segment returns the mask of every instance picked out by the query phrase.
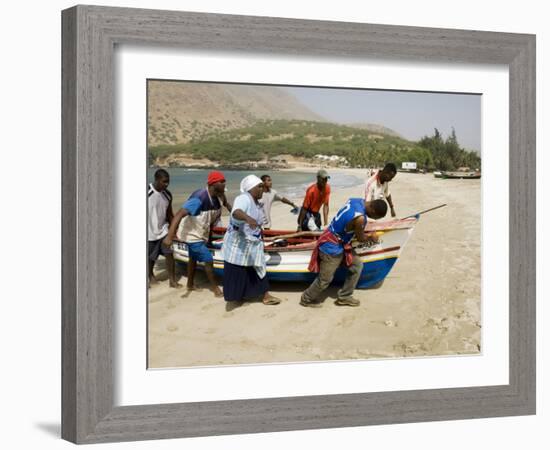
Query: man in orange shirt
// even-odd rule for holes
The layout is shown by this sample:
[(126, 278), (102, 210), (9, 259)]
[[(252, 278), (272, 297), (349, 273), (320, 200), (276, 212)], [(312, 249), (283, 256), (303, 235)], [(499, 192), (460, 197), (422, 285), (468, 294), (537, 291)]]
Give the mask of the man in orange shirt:
[(330, 187), (328, 183), (329, 176), (326, 170), (322, 169), (317, 172), (317, 182), (309, 187), (308, 187), (298, 219), (298, 231), (313, 231), (310, 222), (313, 221), (317, 229), (321, 229), (321, 218), (320, 211), (323, 206), (323, 225), (328, 226)]

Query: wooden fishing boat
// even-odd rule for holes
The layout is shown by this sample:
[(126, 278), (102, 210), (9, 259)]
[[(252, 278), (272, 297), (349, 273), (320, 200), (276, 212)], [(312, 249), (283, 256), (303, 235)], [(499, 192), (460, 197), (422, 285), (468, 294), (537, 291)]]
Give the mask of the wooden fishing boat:
[[(376, 233), (379, 239), (378, 243), (372, 244), (354, 245), (356, 252), (363, 262), (363, 268), (357, 288), (364, 289), (380, 285), (393, 267), (410, 237), (419, 218), (419, 215), (409, 218), (380, 222), (369, 222), (365, 231)], [(269, 281), (301, 282), (308, 283), (313, 281), (317, 275), (308, 271), (311, 254), (320, 232), (296, 232), (280, 230), (265, 230), (264, 235), (264, 240), (267, 274)], [(214, 258), (214, 269), (216, 274), (222, 278), (224, 264), (221, 248), (225, 228), (214, 228), (213, 233), (213, 238), (209, 246)], [(174, 241), (173, 246), (175, 260), (185, 264), (189, 260), (187, 246), (184, 242)], [(347, 272), (345, 268), (339, 268), (335, 275), (333, 284), (342, 284)], [(203, 264), (197, 263), (198, 268)]]
[(481, 177), (481, 172), (477, 171), (453, 171), (455, 172), (447, 171), (443, 171), (442, 174), (442, 178), (453, 179), (480, 179)]

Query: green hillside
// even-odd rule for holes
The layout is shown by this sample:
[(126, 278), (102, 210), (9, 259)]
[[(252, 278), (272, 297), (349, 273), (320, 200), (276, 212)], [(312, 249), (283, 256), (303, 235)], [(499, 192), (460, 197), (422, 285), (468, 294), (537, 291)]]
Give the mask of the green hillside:
[[(231, 130), (215, 131), (184, 144), (149, 146), (149, 159), (153, 164), (163, 157), (180, 154), (190, 155), (196, 159), (205, 158), (223, 165), (231, 165), (263, 160), (283, 154), (289, 154), (297, 157), (312, 158), (317, 154), (344, 156), (352, 167), (379, 166), (390, 160), (399, 165), (404, 161), (416, 161), (419, 167), (451, 169), (469, 162), (479, 162), (479, 157), (458, 147), (455, 134), (452, 142), (443, 141), (436, 130), (438, 138), (434, 141), (427, 137), (419, 142), (411, 142), (397, 136), (379, 133), (363, 129), (323, 122), (292, 120), (268, 120), (258, 122), (253, 125)], [(443, 161), (446, 167), (440, 167)]]

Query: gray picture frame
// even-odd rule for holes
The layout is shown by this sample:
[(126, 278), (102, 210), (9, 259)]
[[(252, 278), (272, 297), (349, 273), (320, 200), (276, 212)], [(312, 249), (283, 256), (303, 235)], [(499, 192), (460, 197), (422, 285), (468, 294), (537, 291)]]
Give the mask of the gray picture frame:
[[(535, 365), (535, 35), (364, 24), (89, 6), (76, 6), (62, 12), (62, 435), (64, 439), (77, 443), (89, 443), (280, 431), (535, 414)], [(113, 53), (116, 44), (138, 44), (186, 48), (201, 51), (209, 50), (335, 58), (390, 58), (395, 60), (506, 65), (509, 69), (509, 146), (510, 237), (509, 242), (509, 384), (503, 385), (423, 390), (131, 406), (114, 406), (113, 384), (114, 234), (113, 211), (114, 141), (113, 118), (114, 80)]]

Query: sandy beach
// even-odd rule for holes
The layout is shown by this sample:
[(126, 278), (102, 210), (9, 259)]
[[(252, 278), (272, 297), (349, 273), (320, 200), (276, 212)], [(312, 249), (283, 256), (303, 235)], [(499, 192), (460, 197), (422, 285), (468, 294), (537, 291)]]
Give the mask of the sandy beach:
[[(241, 307), (226, 312), (225, 300), (213, 297), (204, 274), (198, 273), (195, 283), (203, 290), (188, 292), (184, 289), (170, 289), (166, 280), (150, 288), (148, 301), (149, 367), (154, 368), (238, 364), (449, 355), (478, 353), (481, 348), (481, 227), (481, 180), (438, 180), (431, 175), (399, 173), (390, 185), (398, 218), (444, 203), (449, 206), (422, 216), (410, 240), (382, 286), (377, 289), (356, 290), (354, 296), (362, 302), (357, 309), (335, 306), (336, 288), (329, 289), (322, 308), (305, 308), (299, 305), (300, 294), (308, 285), (301, 283), (271, 283), (271, 292), (283, 300), (279, 306), (266, 306), (261, 303), (246, 303)], [(273, 228), (295, 230), (296, 216), (290, 215), (288, 206), (277, 202), (272, 209)], [(362, 197), (362, 187), (332, 189), (330, 212), (331, 218), (349, 197)], [(332, 169), (363, 178), (365, 172), (358, 169)], [(162, 257), (156, 265), (159, 279), (166, 279)], [(277, 178), (285, 176), (282, 171), (273, 173), (274, 187), (277, 188)], [(180, 282), (185, 286), (186, 278), (183, 272)]]

